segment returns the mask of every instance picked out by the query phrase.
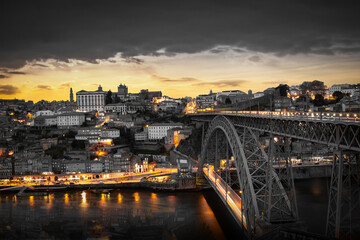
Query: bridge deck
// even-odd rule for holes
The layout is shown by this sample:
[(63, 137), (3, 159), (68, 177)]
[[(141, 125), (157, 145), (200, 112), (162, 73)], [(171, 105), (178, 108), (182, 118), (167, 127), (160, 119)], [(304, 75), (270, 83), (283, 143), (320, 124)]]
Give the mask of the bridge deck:
[(223, 180), (221, 178), (213, 169), (214, 168), (208, 167), (209, 168), (204, 167), (203, 170), (205, 177), (209, 182), (210, 184), (215, 190), (228, 209), (229, 209), (231, 213), (240, 226), (244, 226), (245, 229), (247, 229), (246, 220), (244, 213), (242, 211), (241, 197), (229, 186), (227, 186), (227, 183)]
[(196, 114), (191, 114), (194, 115), (230, 115), (234, 116), (255, 117), (265, 118), (280, 119), (288, 120), (309, 121), (316, 121), (338, 123), (349, 123), (356, 124), (360, 125), (360, 115), (356, 113), (340, 113), (310, 112), (287, 112), (265, 111), (224, 111), (218, 110), (220, 111), (214, 111), (200, 112)]

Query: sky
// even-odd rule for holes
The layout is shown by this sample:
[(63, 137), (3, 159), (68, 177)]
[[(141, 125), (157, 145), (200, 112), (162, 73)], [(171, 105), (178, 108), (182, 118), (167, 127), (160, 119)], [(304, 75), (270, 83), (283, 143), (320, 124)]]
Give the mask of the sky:
[(0, 98), (5, 99), (15, 98), (35, 101), (44, 100), (68, 100), (70, 86), (75, 92), (82, 90), (96, 90), (100, 83), (104, 90), (117, 91), (117, 87), (120, 83), (128, 85), (129, 92), (138, 92), (142, 89), (161, 90), (163, 94), (173, 97), (195, 96), (224, 90), (261, 91), (269, 87), (275, 87), (280, 84), (297, 85), (305, 81), (321, 80), (329, 87), (334, 84), (349, 83), (360, 83), (360, 22), (359, 5), (354, 1), (217, 1), (210, 0), (183, 1), (94, 1), (90, 0), (66, 1), (16, 1), (1, 0), (0, 8)]

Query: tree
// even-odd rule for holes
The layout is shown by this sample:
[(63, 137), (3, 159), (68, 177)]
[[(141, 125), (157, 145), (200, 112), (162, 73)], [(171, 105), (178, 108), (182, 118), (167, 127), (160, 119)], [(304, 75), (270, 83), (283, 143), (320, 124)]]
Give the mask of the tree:
[(109, 90), (106, 95), (105, 102), (106, 105), (109, 104), (113, 103), (112, 102), (112, 94), (111, 90)]
[(85, 149), (85, 141), (81, 140), (76, 140), (76, 139), (72, 141), (71, 146), (73, 149), (77, 149), (81, 150)]
[(281, 84), (277, 87), (276, 88), (277, 91), (278, 89), (280, 96), (285, 97), (287, 97), (287, 93), (289, 89), (289, 86), (286, 84)]
[(326, 103), (325, 102), (323, 95), (319, 94), (317, 94), (316, 93), (315, 98), (313, 101), (314, 105), (317, 106), (322, 106)]
[(336, 100), (336, 102), (340, 101), (344, 96), (345, 94), (339, 91), (336, 91), (332, 94), (333, 96)]
[(310, 91), (315, 91), (320, 94), (324, 95), (325, 91), (326, 91), (326, 87), (322, 81), (315, 80), (311, 82), (303, 82), (300, 86), (300, 88), (303, 94), (305, 94), (307, 91), (312, 92)]

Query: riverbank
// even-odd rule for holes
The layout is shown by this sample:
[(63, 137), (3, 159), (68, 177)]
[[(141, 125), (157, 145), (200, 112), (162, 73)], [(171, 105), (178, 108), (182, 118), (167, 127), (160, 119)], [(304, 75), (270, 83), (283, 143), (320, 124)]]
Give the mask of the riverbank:
[(22, 188), (26, 187), (27, 189), (22, 191), (27, 193), (30, 192), (52, 192), (61, 191), (84, 190), (89, 190), (114, 189), (127, 189), (131, 188), (136, 189), (150, 189), (156, 191), (199, 191), (203, 189), (202, 187), (196, 187), (196, 178), (180, 178), (175, 181), (164, 183), (151, 182), (147, 181), (131, 182), (112, 183), (82, 184), (70, 184), (48, 185), (25, 186), (11, 187), (1, 187), (0, 193), (17, 192), (21, 191)]

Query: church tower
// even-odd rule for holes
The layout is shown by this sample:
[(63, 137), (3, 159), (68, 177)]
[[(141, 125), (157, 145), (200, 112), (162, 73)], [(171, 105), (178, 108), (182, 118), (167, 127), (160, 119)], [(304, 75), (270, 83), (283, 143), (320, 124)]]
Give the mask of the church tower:
[(74, 102), (73, 95), (73, 91), (71, 87), (70, 90), (70, 102), (73, 103)]

